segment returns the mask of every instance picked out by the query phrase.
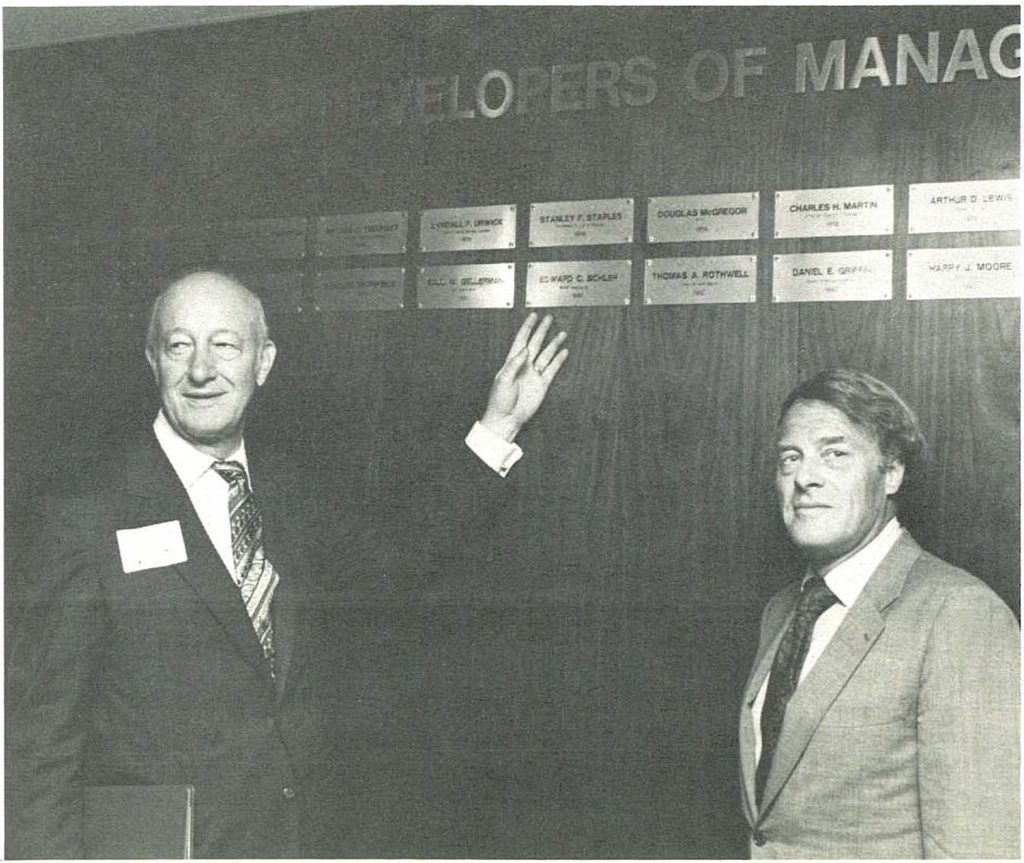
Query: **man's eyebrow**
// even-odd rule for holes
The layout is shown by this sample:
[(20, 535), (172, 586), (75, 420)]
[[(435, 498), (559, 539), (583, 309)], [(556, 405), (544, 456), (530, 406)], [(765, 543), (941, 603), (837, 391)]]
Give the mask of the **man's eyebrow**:
[[(818, 445), (829, 445), (841, 443), (845, 443), (848, 438), (844, 435), (831, 436), (820, 438), (814, 442)], [(779, 451), (793, 449), (797, 450), (801, 448), (797, 444), (783, 440), (776, 443), (776, 449)]]

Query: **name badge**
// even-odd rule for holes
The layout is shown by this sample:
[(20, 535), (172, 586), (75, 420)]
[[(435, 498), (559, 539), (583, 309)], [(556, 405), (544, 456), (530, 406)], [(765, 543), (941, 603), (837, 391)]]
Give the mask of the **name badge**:
[(186, 562), (188, 558), (179, 521), (175, 520), (137, 528), (117, 530), (116, 535), (124, 574)]

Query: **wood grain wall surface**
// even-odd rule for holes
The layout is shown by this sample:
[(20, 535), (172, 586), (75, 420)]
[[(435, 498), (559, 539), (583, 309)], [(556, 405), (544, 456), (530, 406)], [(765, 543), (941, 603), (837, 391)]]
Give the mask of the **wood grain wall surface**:
[[(905, 504), (904, 519), (927, 548), (983, 577), (1019, 612), (1019, 300), (907, 301), (903, 261), (907, 248), (1019, 244), (1018, 232), (907, 236), (908, 184), (1018, 176), (1019, 80), (961, 72), (952, 83), (882, 87), (872, 78), (855, 90), (794, 94), (793, 46), (846, 38), (848, 73), (865, 39), (878, 36), (892, 70), (895, 35), (908, 32), (924, 52), (929, 31), (940, 32), (942, 69), (960, 29), (974, 29), (985, 57), (992, 34), (1020, 19), (1016, 7), (788, 7), (784, 8), (356, 7), (16, 52), (5, 55), (5, 434), (8, 615), (23, 587), (11, 562), (36, 525), (32, 513), (42, 491), (72, 484), (126, 434), (150, 423), (157, 404), (142, 353), (147, 303), (170, 272), (189, 266), (220, 266), (217, 225), (227, 220), (399, 209), (410, 211), (410, 252), (332, 260), (341, 266), (407, 266), (406, 309), (384, 312), (321, 313), (310, 302), (315, 261), (302, 261), (303, 310), (266, 293), (280, 360), (258, 403), (250, 435), (316, 460), (327, 492), (357, 500), (418, 492), (391, 486), (409, 447), (466, 433), (523, 313), (527, 262), (627, 258), (634, 264), (630, 306), (554, 310), (572, 351), (548, 401), (521, 439), (527, 455), (513, 473), (504, 517), (487, 535), (466, 536), (445, 577), (399, 599), (381, 601), (369, 583), (351, 592), (346, 615), (351, 662), (338, 672), (354, 699), (339, 723), (348, 751), (339, 767), (338, 853), (353, 856), (738, 857), (746, 848), (736, 778), (735, 718), (763, 604), (798, 568), (775, 516), (768, 451), (779, 402), (798, 379), (831, 365), (859, 367), (891, 382), (917, 410), (931, 448), (927, 470)], [(457, 74), (470, 87), (488, 70), (636, 58), (653, 59), (659, 92), (650, 106), (624, 106), (424, 122), (396, 110), (354, 111), (346, 96), (354, 85)], [(772, 304), (773, 253), (893, 249), (894, 299), (884, 302)], [(872, 184), (895, 186), (896, 230), (891, 236), (773, 240), (775, 190)], [(756, 304), (652, 307), (641, 304), (646, 256), (757, 254)], [(646, 244), (646, 196), (760, 191), (760, 240)], [(605, 247), (529, 249), (525, 224), (529, 203), (608, 197), (637, 199), (636, 243)], [(423, 311), (414, 309), (414, 272), (422, 264), (516, 262), (515, 310)], [(421, 209), (509, 203), (521, 213), (515, 251), (420, 254), (415, 243)], [(747, 95), (696, 102), (681, 83), (694, 53), (764, 46), (765, 74), (747, 80)], [(199, 243), (162, 240), (170, 224), (194, 228)], [(279, 259), (259, 264), (262, 278), (296, 267)]]

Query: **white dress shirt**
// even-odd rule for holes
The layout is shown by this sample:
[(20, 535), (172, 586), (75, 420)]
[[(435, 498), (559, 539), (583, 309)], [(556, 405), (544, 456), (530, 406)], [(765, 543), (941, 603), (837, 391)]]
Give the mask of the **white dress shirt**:
[[(205, 530), (230, 575), (234, 578), (234, 569), (228, 501), (230, 485), (211, 467), (217, 459), (199, 451), (177, 433), (161, 411), (152, 425), (158, 442), (184, 487)], [(243, 442), (225, 461), (234, 461), (242, 464), (248, 476), (248, 466)]]
[[(819, 616), (813, 629), (807, 655), (801, 670), (799, 682), (802, 682), (826, 648), (870, 578), (903, 532), (898, 520), (894, 516), (875, 538), (859, 551), (833, 568), (823, 577), (826, 584), (839, 600)], [(769, 674), (765, 679), (752, 706), (755, 740), (755, 758), (759, 761), (762, 745), (760, 724), (763, 705), (767, 690)], [(816, 574), (809, 568), (802, 582)]]
[(511, 443), (488, 429), (479, 422), (476, 422), (467, 436), (465, 442), (473, 452), (493, 470), (501, 476), (505, 477), (514, 464), (522, 457), (523, 451), (517, 444)]

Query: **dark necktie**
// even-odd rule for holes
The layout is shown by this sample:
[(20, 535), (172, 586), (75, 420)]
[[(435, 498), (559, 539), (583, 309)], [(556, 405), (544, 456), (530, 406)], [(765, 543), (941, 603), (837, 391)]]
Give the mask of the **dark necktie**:
[(805, 583), (794, 617), (782, 638), (773, 661), (761, 715), (762, 747), (756, 773), (756, 802), (760, 806), (785, 714), (787, 704), (797, 687), (808, 650), (814, 625), (821, 614), (838, 600), (820, 576), (815, 575)]
[(213, 468), (229, 485), (229, 510), (234, 568), (234, 577), (273, 677), (274, 671), (273, 661), (274, 656), (271, 602), (279, 577), (271, 564), (264, 556), (261, 516), (254, 496), (250, 491), (245, 470), (240, 463), (232, 461), (213, 462)]

